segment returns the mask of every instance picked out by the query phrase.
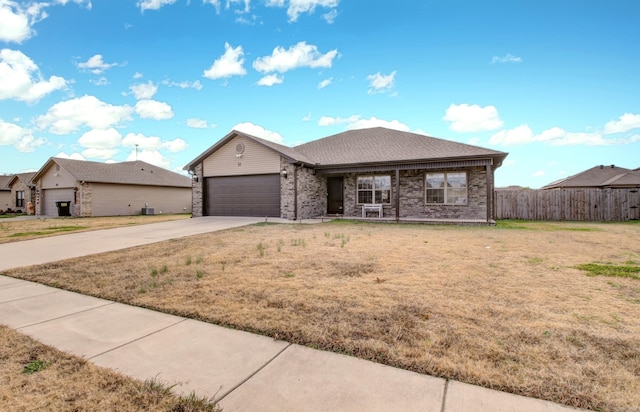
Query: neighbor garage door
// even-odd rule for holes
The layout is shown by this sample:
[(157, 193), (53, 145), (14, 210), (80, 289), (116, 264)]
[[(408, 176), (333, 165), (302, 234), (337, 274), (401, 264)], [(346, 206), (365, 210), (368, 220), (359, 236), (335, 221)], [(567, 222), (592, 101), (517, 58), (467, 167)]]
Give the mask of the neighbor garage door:
[(260, 216), (280, 217), (280, 177), (278, 173), (269, 175), (236, 176), (224, 177), (212, 177), (206, 179), (206, 189), (205, 214), (211, 216)]
[(68, 188), (66, 189), (47, 189), (43, 190), (44, 210), (44, 215), (51, 216), (57, 216), (58, 212), (56, 202), (61, 201), (70, 201), (70, 212), (73, 213), (73, 208), (72, 208), (74, 197), (73, 189)]

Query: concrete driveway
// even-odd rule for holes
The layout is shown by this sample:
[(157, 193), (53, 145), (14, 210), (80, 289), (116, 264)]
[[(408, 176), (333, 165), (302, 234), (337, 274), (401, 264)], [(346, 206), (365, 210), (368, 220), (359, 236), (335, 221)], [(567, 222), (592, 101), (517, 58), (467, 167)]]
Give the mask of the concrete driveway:
[[(215, 231), (238, 227), (265, 221), (264, 217), (203, 217), (179, 220), (76, 233), (49, 237), (12, 243), (0, 244), (0, 270), (45, 263), (93, 254), (123, 249), (130, 247)], [(269, 222), (292, 222), (286, 220), (274, 218), (268, 218)]]

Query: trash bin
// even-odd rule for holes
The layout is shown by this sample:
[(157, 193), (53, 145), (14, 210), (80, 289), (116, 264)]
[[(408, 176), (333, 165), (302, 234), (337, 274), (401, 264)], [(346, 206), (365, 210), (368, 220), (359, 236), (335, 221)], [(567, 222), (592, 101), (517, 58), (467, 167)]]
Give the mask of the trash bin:
[(58, 216), (71, 216), (70, 211), (70, 201), (57, 201), (56, 204), (58, 212)]

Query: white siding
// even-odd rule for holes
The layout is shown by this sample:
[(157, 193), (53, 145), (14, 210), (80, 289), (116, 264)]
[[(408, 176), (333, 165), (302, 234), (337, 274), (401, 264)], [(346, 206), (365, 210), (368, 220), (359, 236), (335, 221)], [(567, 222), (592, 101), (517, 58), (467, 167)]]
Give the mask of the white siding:
[[(203, 161), (203, 177), (222, 176), (254, 175), (263, 174), (271, 174), (280, 172), (280, 154), (250, 139), (239, 137), (234, 138)], [(237, 156), (236, 147), (239, 143), (244, 145), (244, 151), (240, 157)]]
[(76, 184), (75, 178), (61, 167), (56, 171), (57, 166), (58, 165), (54, 163), (41, 177), (39, 180), (39, 187), (43, 189), (64, 188), (73, 188)]
[(191, 213), (191, 187), (180, 188), (170, 187), (92, 183), (92, 216), (140, 215), (143, 207), (154, 208), (155, 214)]
[(0, 210), (6, 210), (6, 209), (11, 207), (12, 203), (12, 194), (10, 190), (2, 190), (4, 191), (0, 191)]

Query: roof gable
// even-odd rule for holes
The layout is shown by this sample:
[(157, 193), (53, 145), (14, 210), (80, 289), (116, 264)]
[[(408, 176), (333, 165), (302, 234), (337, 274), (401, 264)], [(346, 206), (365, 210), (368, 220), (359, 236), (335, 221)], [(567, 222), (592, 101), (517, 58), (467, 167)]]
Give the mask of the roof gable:
[(236, 137), (244, 137), (253, 141), (265, 147), (278, 153), (288, 159), (297, 162), (312, 164), (311, 160), (296, 151), (295, 149), (270, 141), (242, 132), (235, 130), (233, 130), (213, 145), (211, 146), (195, 159), (184, 166), (183, 170), (193, 170), (195, 166), (201, 162)]
[(36, 173), (34, 172), (27, 172), (25, 173), (21, 173), (13, 175), (11, 179), (9, 180), (8, 185), (10, 187), (18, 180), (22, 181), (27, 186), (31, 184), (32, 180), (32, 179)]
[(73, 176), (76, 180), (89, 182), (102, 183), (143, 185), (180, 187), (191, 187), (191, 182), (189, 177), (158, 167), (142, 161), (133, 161), (117, 163), (104, 163), (61, 158), (52, 158), (33, 176), (33, 181), (39, 179), (51, 167), (56, 164)]

